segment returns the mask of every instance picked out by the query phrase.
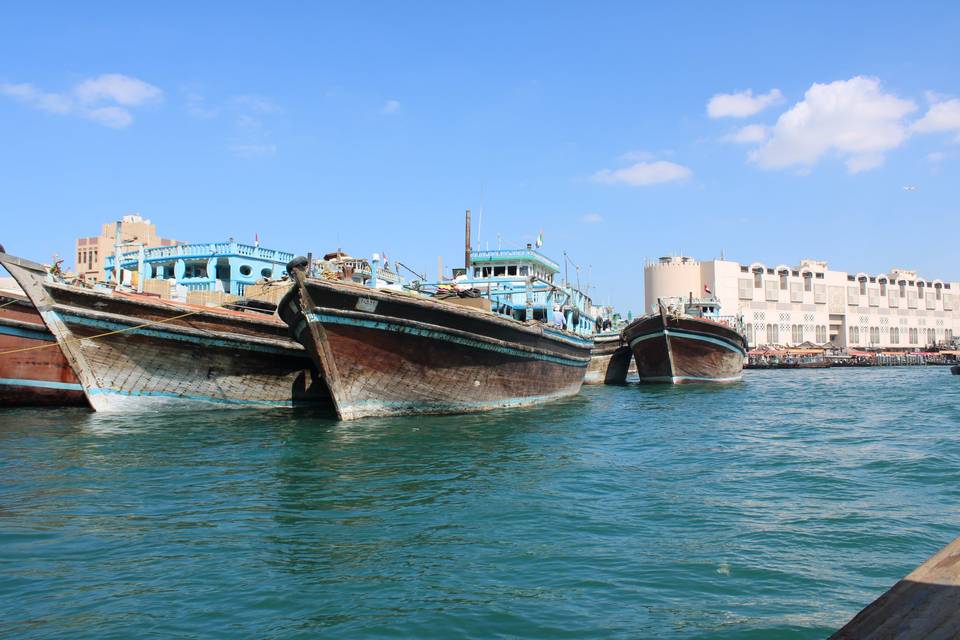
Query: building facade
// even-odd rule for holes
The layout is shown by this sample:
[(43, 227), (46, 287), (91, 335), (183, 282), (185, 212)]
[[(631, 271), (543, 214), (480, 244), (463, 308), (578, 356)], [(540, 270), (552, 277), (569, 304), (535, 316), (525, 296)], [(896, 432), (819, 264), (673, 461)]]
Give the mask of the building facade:
[[(121, 280), (128, 284), (133, 284), (135, 273), (137, 278), (171, 280), (190, 291), (220, 292), (238, 296), (243, 296), (245, 287), (263, 279), (277, 279), (286, 274), (286, 264), (295, 257), (293, 253), (232, 241), (224, 242), (185, 244), (178, 244), (134, 251), (124, 251), (121, 255)], [(106, 257), (104, 269), (107, 281), (113, 276), (114, 255)]]
[[(107, 223), (102, 226), (102, 233), (98, 236), (78, 238), (76, 242), (76, 272), (78, 277), (89, 284), (106, 281), (108, 277), (105, 268), (107, 258), (115, 253), (117, 223)], [(157, 233), (156, 226), (150, 220), (142, 218), (139, 214), (124, 215), (120, 221), (120, 238), (122, 244), (141, 244), (146, 248), (174, 246), (180, 241), (160, 237)]]
[(669, 256), (647, 264), (644, 273), (646, 313), (654, 309), (658, 298), (701, 296), (709, 292), (716, 296), (725, 315), (742, 314), (749, 346), (776, 345), (794, 346), (805, 342), (851, 349), (915, 350), (951, 343), (960, 333), (960, 283), (920, 277), (915, 271), (897, 268), (881, 274), (853, 273), (830, 270), (826, 262), (806, 259), (797, 266), (779, 264), (771, 267), (758, 262), (747, 264), (724, 260), (698, 261), (686, 256)]

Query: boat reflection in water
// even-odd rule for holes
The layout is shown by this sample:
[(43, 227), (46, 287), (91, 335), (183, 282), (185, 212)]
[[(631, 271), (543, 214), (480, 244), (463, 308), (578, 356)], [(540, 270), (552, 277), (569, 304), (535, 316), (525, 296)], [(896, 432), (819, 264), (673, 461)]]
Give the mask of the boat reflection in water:
[(741, 380), (746, 352), (746, 341), (740, 328), (742, 322), (736, 318), (727, 318), (719, 316), (719, 303), (715, 298), (695, 299), (691, 296), (687, 302), (681, 299), (659, 300), (657, 312), (636, 319), (624, 328), (621, 335), (634, 353), (640, 382), (678, 383), (701, 382), (733, 382)]

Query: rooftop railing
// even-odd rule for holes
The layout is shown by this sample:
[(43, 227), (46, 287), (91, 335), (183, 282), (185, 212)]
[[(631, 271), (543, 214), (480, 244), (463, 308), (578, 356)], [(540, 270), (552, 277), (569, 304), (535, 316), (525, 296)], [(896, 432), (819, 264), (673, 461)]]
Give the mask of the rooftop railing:
[[(216, 242), (210, 243), (182, 244), (144, 249), (144, 262), (160, 262), (185, 258), (190, 258), (243, 256), (278, 263), (285, 264), (294, 258), (294, 253), (282, 251), (236, 242)], [(121, 266), (126, 269), (130, 266), (136, 266), (139, 260), (139, 250), (128, 251), (122, 252)], [(114, 264), (114, 255), (108, 255), (105, 261), (105, 268), (112, 269)]]
[(471, 261), (480, 259), (480, 261), (522, 259), (531, 259), (539, 261), (559, 271), (559, 264), (533, 249), (511, 249), (507, 250), (493, 250), (471, 251)]

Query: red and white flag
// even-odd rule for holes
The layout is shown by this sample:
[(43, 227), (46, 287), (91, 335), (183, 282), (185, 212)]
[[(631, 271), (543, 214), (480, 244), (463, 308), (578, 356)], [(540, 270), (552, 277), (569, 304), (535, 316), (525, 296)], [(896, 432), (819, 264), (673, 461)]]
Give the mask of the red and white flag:
[(708, 285), (706, 284), (704, 284), (704, 290), (705, 294), (712, 294), (712, 292)]

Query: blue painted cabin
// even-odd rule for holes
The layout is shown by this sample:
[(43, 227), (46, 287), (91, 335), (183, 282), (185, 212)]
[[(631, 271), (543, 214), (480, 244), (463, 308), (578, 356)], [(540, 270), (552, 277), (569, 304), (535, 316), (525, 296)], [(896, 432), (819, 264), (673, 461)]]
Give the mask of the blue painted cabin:
[[(139, 272), (142, 264), (142, 278), (172, 279), (190, 291), (217, 291), (242, 296), (245, 287), (262, 279), (277, 279), (286, 274), (286, 264), (295, 257), (293, 253), (266, 248), (254, 245), (229, 241), (225, 242), (186, 244), (129, 251), (121, 254), (121, 272)], [(107, 256), (105, 270), (109, 281), (113, 278), (115, 256)]]

